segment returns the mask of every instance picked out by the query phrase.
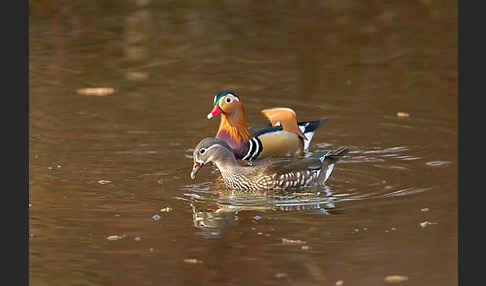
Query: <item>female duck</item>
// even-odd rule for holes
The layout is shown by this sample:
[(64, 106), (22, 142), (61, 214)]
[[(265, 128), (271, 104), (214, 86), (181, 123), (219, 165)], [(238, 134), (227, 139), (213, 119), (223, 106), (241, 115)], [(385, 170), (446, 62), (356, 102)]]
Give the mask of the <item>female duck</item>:
[(230, 91), (225, 91), (215, 96), (214, 101), (214, 107), (207, 117), (209, 119), (220, 114), (221, 118), (216, 137), (226, 142), (231, 148), (237, 159), (252, 160), (269, 156), (274, 156), (294, 154), (308, 149), (313, 135), (316, 129), (328, 119), (324, 118), (313, 121), (297, 123), (295, 112), (289, 108), (278, 108), (266, 109), (261, 112), (269, 119), (271, 125), (248, 128), (245, 110), (239, 96)]
[(333, 169), (335, 163), (344, 155), (348, 152), (348, 148), (342, 147), (334, 151), (325, 151), (319, 154), (319, 158), (314, 157), (302, 158), (268, 158), (257, 161), (253, 165), (241, 166), (237, 161), (230, 147), (226, 142), (216, 138), (208, 137), (199, 142), (195, 149), (193, 155), (194, 163), (191, 175), (192, 180), (202, 166), (212, 161), (217, 167), (221, 174), (226, 187), (236, 190), (256, 191), (257, 190), (284, 190), (305, 187), (310, 187), (322, 184), (328, 179)]

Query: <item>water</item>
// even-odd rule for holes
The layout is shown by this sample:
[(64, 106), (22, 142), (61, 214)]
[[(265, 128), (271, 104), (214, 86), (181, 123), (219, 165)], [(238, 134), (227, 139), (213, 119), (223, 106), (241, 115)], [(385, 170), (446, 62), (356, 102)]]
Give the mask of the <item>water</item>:
[[(213, 4), (173, 1), (76, 1), (30, 1), (29, 95), (30, 99), (29, 180), (29, 269), (30, 285), (334, 285), (341, 279), (345, 285), (382, 285), (387, 275), (406, 275), (408, 285), (457, 285), (457, 5), (455, 1), (378, 2), (374, 1), (278, 2), (222, 1)], [(250, 125), (266, 122), (259, 110), (277, 106), (293, 107), (299, 120), (311, 120), (324, 116), (330, 119), (312, 138), (310, 153), (347, 145), (352, 151), (336, 165), (326, 187), (294, 192), (247, 193), (227, 191), (218, 182), (215, 167), (204, 167), (195, 181), (190, 179), (192, 149), (201, 139), (216, 134), (219, 118), (205, 119), (216, 93), (228, 88), (238, 91), (244, 103)], [(105, 96), (90, 96), (77, 93), (78, 88), (111, 87), (116, 92)], [(397, 112), (407, 112), (408, 117), (397, 116)]]

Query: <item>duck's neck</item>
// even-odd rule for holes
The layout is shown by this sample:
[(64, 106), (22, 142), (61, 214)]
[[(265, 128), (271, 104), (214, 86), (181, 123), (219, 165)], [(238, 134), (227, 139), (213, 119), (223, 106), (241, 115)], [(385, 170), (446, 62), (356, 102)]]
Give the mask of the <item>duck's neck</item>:
[(221, 119), (218, 131), (216, 137), (226, 141), (233, 149), (237, 148), (246, 143), (250, 140), (251, 136), (248, 130), (246, 119), (246, 115), (243, 106), (237, 108), (230, 114), (221, 113)]
[(228, 150), (221, 154), (212, 160), (213, 162), (217, 167), (220, 171), (223, 176), (226, 172), (230, 172), (236, 168), (240, 167), (233, 153), (229, 150)]

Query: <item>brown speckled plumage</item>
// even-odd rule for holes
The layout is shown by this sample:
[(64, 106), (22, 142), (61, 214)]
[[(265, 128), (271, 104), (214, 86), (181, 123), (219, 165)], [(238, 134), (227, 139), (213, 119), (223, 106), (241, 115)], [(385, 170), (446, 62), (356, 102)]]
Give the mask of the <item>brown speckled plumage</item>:
[(229, 146), (223, 141), (219, 139), (210, 137), (202, 140), (196, 147), (193, 154), (194, 166), (190, 177), (194, 178), (196, 174), (203, 165), (212, 162), (217, 166), (221, 173), (225, 186), (231, 189), (252, 191), (261, 190), (284, 190), (314, 186), (318, 184), (323, 184), (327, 179), (332, 171), (334, 163), (349, 151), (346, 147), (342, 147), (335, 151), (331, 151), (320, 158), (311, 157), (309, 158), (266, 158), (255, 162), (251, 165), (245, 166), (240, 165), (236, 160)]

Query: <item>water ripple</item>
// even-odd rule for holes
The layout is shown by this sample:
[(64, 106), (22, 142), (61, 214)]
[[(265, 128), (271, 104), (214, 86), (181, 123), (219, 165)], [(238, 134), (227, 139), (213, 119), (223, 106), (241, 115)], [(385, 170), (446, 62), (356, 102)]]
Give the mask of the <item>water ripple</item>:
[(402, 196), (409, 195), (419, 193), (432, 189), (431, 187), (423, 188), (419, 188), (410, 187), (406, 188), (391, 192), (392, 193), (384, 194), (383, 196), (384, 198)]
[(450, 161), (432, 161), (424, 163), (428, 166), (436, 167), (440, 166), (444, 166), (449, 164), (452, 162)]
[[(373, 147), (367, 149), (351, 146), (351, 151), (338, 163), (339, 167), (325, 186), (293, 192), (270, 191), (250, 192), (226, 190), (221, 180), (216, 177), (220, 174), (216, 169), (212, 170), (209, 181), (182, 186), (183, 195), (182, 199), (188, 202), (193, 210), (193, 218), (194, 226), (203, 230), (206, 237), (213, 237), (218, 236), (222, 228), (232, 225), (237, 219), (237, 214), (242, 211), (256, 211), (297, 212), (308, 211), (316, 214), (327, 215), (338, 214), (336, 206), (342, 211), (344, 202), (358, 201), (406, 196), (428, 191), (432, 187), (416, 186), (404, 186), (395, 180), (397, 172), (411, 173), (415, 165), (413, 162), (423, 159), (416, 154), (416, 150), (407, 146)], [(331, 144), (319, 142), (316, 146), (322, 149), (315, 150), (314, 153), (326, 150), (332, 149)], [(440, 166), (450, 163), (446, 161), (432, 161), (425, 163), (430, 166)], [(313, 155), (307, 151), (306, 156)]]

